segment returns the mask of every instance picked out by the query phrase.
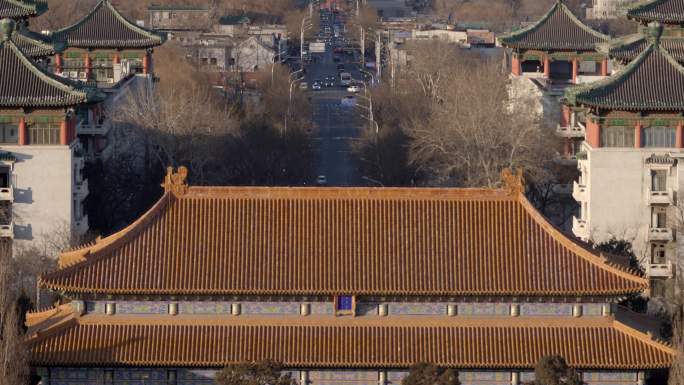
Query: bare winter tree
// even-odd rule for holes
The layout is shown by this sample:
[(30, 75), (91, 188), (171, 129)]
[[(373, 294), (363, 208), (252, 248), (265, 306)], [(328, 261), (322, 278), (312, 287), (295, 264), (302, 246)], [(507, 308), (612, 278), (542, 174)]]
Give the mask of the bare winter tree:
[(28, 350), (24, 342), (22, 316), (18, 307), (19, 291), (15, 278), (16, 267), (11, 253), (12, 243), (7, 241), (0, 241), (0, 385), (22, 385), (26, 384), (29, 372), (28, 359), (29, 361)]
[[(554, 135), (542, 129), (537, 112), (528, 107), (535, 104), (517, 101), (515, 108), (511, 108), (508, 85), (509, 77), (500, 70), (499, 61), (470, 55), (454, 46), (441, 42), (423, 42), (408, 48), (413, 59), (405, 76), (400, 77), (395, 93), (413, 98), (414, 103), (398, 122), (410, 139), (408, 163), (427, 179), (423, 183), (434, 185), (471, 186), (492, 186), (498, 185), (501, 169), (523, 167), (528, 175), (534, 178), (545, 172), (544, 164), (552, 158), (556, 148)], [(421, 95), (420, 99), (415, 99), (415, 93)]]

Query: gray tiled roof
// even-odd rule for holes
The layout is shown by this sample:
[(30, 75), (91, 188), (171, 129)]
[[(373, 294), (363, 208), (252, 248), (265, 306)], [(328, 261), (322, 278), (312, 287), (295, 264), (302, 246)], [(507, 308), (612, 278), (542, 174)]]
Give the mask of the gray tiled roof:
[[(630, 36), (624, 39), (621, 39), (612, 44), (609, 49), (610, 56), (619, 60), (627, 61), (631, 61), (644, 51), (650, 44), (646, 37), (640, 34), (634, 36)], [(671, 56), (675, 58), (679, 63), (684, 63), (684, 38), (661, 38), (660, 45), (669, 52)]]
[(25, 55), (31, 58), (39, 58), (51, 56), (62, 50), (63, 45), (58, 44), (56, 48), (47, 36), (29, 30), (24, 27), (20, 27), (12, 36), (13, 42), (23, 51)]
[(670, 55), (666, 49), (657, 43), (650, 43), (641, 54), (616, 75), (601, 81), (569, 88), (566, 92), (566, 98), (570, 104), (591, 106), (609, 109), (639, 111), (684, 111), (684, 68)]
[(684, 0), (648, 0), (635, 5), (629, 9), (627, 14), (628, 18), (645, 22), (654, 21), (659, 21), (665, 23), (680, 23), (684, 22)]
[(0, 0), (0, 18), (20, 18), (37, 16), (47, 10), (47, 2), (40, 0)]
[(562, 2), (558, 1), (539, 21), (528, 27), (498, 38), (503, 46), (513, 48), (551, 50), (571, 50), (590, 51), (595, 49), (597, 44), (607, 41), (609, 37), (594, 30), (581, 22)]
[(91, 12), (75, 24), (54, 32), (52, 36), (55, 41), (65, 42), (68, 47), (85, 48), (148, 48), (160, 45), (163, 41), (163, 37), (136, 25), (125, 18), (110, 4), (109, 0), (101, 0)]
[(46, 72), (40, 68), (30, 59), (21, 50), (14, 42), (14, 38), (7, 39), (3, 37), (0, 41), (0, 66), (4, 75), (0, 77), (0, 107), (65, 107), (77, 105), (82, 103), (101, 100), (101, 95), (95, 90), (79, 87)]

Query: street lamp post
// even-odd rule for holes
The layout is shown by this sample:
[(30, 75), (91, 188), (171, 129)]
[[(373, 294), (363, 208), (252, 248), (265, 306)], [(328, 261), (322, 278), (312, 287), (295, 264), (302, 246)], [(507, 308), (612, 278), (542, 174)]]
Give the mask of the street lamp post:
[[(289, 95), (287, 112), (285, 117), (284, 124), (284, 131), (287, 132), (288, 124), (288, 119), (290, 114), (291, 108), (292, 93), (294, 84), (299, 81), (303, 79), (305, 77), (301, 76), (303, 77), (296, 77), (290, 81), (289, 86)], [(302, 72), (301, 68), (300, 70), (293, 72), (290, 76), (297, 74), (298, 72)]]
[(302, 20), (301, 24), (300, 35), (300, 68), (304, 69), (303, 68), (304, 64), (304, 34), (305, 30), (311, 29), (313, 27), (311, 23), (311, 18), (305, 16)]

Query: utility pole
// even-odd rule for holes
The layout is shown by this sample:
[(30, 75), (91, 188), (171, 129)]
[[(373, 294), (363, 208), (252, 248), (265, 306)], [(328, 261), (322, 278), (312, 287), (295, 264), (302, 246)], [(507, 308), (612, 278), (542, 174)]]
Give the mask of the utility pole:
[(362, 68), (365, 68), (365, 35), (364, 31), (363, 26), (360, 26), (360, 32), (361, 58), (361, 62)]
[(378, 82), (381, 78), (382, 73), (381, 68), (382, 67), (381, 60), (382, 46), (381, 33), (378, 31), (376, 31), (376, 38), (377, 36), (376, 43), (375, 51), (376, 57), (376, 76), (378, 80)]

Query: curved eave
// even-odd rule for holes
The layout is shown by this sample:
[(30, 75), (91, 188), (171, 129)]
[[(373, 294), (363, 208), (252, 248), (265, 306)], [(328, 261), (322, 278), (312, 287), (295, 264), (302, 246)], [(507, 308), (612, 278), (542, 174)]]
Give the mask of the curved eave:
[(157, 40), (128, 40), (124, 41), (116, 40), (105, 40), (95, 41), (77, 40), (67, 39), (63, 42), (66, 46), (71, 48), (92, 49), (113, 49), (117, 48), (122, 49), (149, 49), (161, 45), (164, 39), (160, 38)]
[(21, 18), (36, 17), (41, 15), (47, 11), (48, 7), (47, 3), (43, 1), (37, 1), (32, 4), (27, 4), (20, 0), (4, 0), (5, 2), (13, 4), (15, 6), (14, 10), (4, 13), (0, 12), (0, 18)]

